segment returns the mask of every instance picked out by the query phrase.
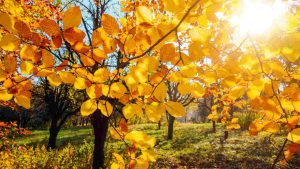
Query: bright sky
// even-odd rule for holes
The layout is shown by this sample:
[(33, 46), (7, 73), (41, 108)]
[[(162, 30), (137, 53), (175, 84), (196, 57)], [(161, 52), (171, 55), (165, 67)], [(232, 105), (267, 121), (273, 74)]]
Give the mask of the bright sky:
[(279, 22), (280, 17), (288, 10), (288, 6), (287, 3), (286, 3), (281, 0), (275, 0), (273, 4), (268, 4), (261, 1), (249, 0), (244, 0), (243, 2), (243, 6), (241, 10), (241, 13), (239, 14), (234, 15), (231, 19), (232, 24), (237, 26), (238, 33), (242, 35), (248, 34), (253, 35), (257, 35), (262, 34), (266, 32), (272, 28), (275, 24)]

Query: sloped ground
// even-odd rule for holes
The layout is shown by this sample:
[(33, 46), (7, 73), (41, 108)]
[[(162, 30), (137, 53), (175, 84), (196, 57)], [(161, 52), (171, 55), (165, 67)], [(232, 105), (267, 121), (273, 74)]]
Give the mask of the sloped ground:
[[(161, 128), (163, 129), (157, 130), (157, 124), (143, 124), (130, 126), (131, 129), (142, 130), (157, 138), (157, 144), (154, 148), (158, 154), (157, 162), (150, 168), (164, 168), (168, 169), (179, 168), (226, 168), (230, 169), (239, 168), (270, 168), (278, 150), (284, 139), (284, 134), (272, 135), (268, 133), (262, 133), (258, 136), (249, 136), (248, 132), (236, 131), (230, 132), (226, 143), (221, 144), (220, 139), (223, 136), (224, 128), (218, 125), (216, 133), (211, 132), (211, 124), (207, 123), (208, 124), (176, 124), (175, 127), (173, 140), (166, 140), (167, 130), (166, 126)], [(93, 138), (91, 128), (73, 128), (63, 130), (59, 135), (58, 140), (58, 144), (63, 150), (69, 142), (76, 147), (80, 147), (85, 139), (91, 147)], [(45, 144), (47, 143), (47, 139), (48, 131), (34, 131), (33, 135), (17, 139), (16, 142), (19, 145), (25, 144), (28, 146), (35, 146)], [(107, 159), (110, 159), (110, 153), (114, 151), (122, 151), (124, 147), (123, 143), (109, 138), (107, 146)], [(300, 158), (296, 157), (288, 163), (287, 168), (295, 169), (300, 168)], [(280, 162), (276, 168), (283, 168)], [(91, 157), (91, 154), (87, 154), (86, 157), (78, 157), (81, 158)], [(90, 160), (82, 159), (84, 161), (88, 161)]]

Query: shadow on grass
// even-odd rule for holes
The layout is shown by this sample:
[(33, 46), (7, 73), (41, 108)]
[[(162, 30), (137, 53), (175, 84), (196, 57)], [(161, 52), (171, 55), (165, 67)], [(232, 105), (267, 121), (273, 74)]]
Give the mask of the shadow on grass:
[[(93, 138), (91, 134), (87, 133), (87, 134), (74, 135), (70, 135), (66, 137), (59, 137), (57, 140), (57, 147), (59, 148), (63, 148), (70, 143), (73, 144), (80, 144), (84, 143), (84, 140), (88, 141), (88, 142), (93, 140)], [(25, 145), (35, 147), (37, 146), (41, 146), (43, 145), (47, 146), (48, 140), (48, 136), (41, 139), (32, 141), (28, 144)]]

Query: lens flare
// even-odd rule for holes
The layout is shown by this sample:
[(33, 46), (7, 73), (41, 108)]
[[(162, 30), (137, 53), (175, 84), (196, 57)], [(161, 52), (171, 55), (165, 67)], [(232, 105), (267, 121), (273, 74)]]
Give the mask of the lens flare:
[(243, 34), (247, 34), (256, 35), (262, 34), (270, 30), (274, 25), (279, 18), (286, 12), (287, 12), (287, 4), (282, 1), (278, 0), (276, 0), (272, 3), (265, 3), (261, 1), (249, 0), (244, 0), (243, 3), (242, 9), (240, 14), (233, 15), (231, 19), (231, 23), (235, 26), (236, 26), (239, 33), (243, 35)]

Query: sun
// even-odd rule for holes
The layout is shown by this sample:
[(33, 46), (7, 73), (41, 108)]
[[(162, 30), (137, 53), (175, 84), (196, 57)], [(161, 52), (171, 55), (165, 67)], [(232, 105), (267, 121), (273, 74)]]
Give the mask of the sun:
[(238, 32), (243, 35), (247, 34), (254, 35), (260, 35), (265, 33), (271, 29), (285, 12), (287, 12), (287, 4), (280, 0), (275, 0), (272, 2), (266, 3), (268, 2), (263, 1), (253, 0), (243, 0), (241, 12), (238, 14), (233, 15), (231, 19), (231, 23), (235, 26), (236, 26)]

